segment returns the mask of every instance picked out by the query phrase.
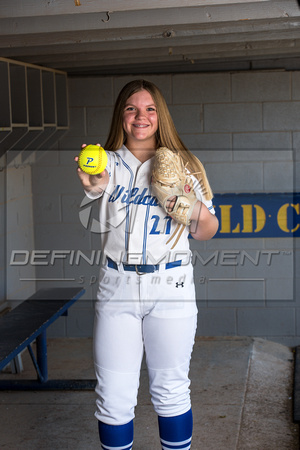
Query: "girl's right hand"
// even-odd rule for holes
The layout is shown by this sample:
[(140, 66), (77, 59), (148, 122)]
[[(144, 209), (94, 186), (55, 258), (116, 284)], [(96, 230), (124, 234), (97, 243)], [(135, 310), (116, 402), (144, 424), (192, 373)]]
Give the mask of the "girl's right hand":
[[(87, 191), (93, 191), (99, 193), (100, 193), (105, 189), (107, 185), (109, 180), (109, 176), (107, 171), (106, 169), (102, 172), (99, 174), (94, 175), (88, 174), (81, 170), (79, 166), (77, 168), (77, 173), (80, 180), (82, 184), (84, 189)], [(77, 164), (79, 158), (77, 155), (74, 159)], [(81, 148), (87, 147), (86, 146), (86, 144), (83, 144)], [(96, 146), (97, 144), (100, 148), (100, 144), (97, 143)]]

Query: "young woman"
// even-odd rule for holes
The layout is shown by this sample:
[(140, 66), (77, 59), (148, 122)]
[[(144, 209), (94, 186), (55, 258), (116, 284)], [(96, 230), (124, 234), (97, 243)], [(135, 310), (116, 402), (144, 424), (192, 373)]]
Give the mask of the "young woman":
[[(152, 402), (158, 417), (161, 444), (163, 449), (190, 450), (193, 425), (188, 375), (197, 322), (197, 311), (194, 285), (188, 238), (189, 232), (197, 240), (207, 240), (213, 237), (219, 226), (210, 200), (204, 200), (197, 175), (193, 176), (194, 188), (198, 200), (192, 212), (190, 226), (185, 228), (174, 248), (169, 240), (177, 225), (151, 194), (150, 180), (156, 150), (162, 146), (179, 152), (191, 173), (205, 170), (199, 160), (185, 147), (176, 130), (163, 97), (156, 85), (144, 80), (136, 80), (127, 84), (120, 93), (115, 105), (109, 136), (104, 147), (108, 155), (107, 168), (98, 176), (91, 176), (78, 169), (78, 174), (87, 195), (91, 198), (99, 198), (102, 247), (106, 257), (100, 269), (99, 286), (95, 310), (94, 351), (95, 368), (97, 379), (97, 410), (95, 414), (98, 420), (100, 440), (103, 449), (131, 450), (133, 443), (133, 421), (139, 383), (141, 361), (145, 352)], [(172, 211), (175, 199), (171, 197), (168, 211)]]

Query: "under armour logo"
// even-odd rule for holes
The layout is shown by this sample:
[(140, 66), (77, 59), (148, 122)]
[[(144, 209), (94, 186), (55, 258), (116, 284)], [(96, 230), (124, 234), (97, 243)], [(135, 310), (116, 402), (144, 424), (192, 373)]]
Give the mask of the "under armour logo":
[(180, 283), (176, 282), (176, 288), (180, 287), (178, 286), (184, 287), (184, 283), (182, 282)]

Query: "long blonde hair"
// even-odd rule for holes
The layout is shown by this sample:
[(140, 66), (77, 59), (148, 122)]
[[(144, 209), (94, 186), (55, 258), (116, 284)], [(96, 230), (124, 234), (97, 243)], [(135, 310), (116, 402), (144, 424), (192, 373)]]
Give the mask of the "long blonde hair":
[[(126, 136), (123, 127), (123, 114), (128, 98), (137, 92), (144, 90), (149, 92), (156, 106), (158, 119), (158, 129), (156, 133), (156, 142), (157, 148), (162, 147), (166, 147), (175, 152), (178, 152), (181, 156), (190, 173), (195, 173), (195, 176), (200, 182), (207, 179), (203, 165), (200, 161), (184, 144), (178, 134), (168, 108), (165, 100), (161, 92), (156, 85), (146, 80), (138, 79), (127, 83), (120, 92), (117, 98), (114, 108), (110, 129), (107, 140), (104, 147), (106, 150), (117, 151), (126, 141)], [(214, 196), (207, 180), (205, 186), (206, 198), (210, 199)]]

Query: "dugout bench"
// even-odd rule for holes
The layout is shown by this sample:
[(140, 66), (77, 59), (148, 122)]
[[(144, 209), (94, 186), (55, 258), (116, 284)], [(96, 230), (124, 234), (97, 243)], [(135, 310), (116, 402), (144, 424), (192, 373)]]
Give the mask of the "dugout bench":
[[(52, 390), (69, 389), (73, 390), (86, 389), (94, 389), (96, 382), (95, 380), (48, 380), (48, 373), (47, 350), (47, 328), (60, 317), (68, 314), (68, 310), (85, 292), (84, 288), (72, 287), (64, 288), (52, 288), (39, 290), (29, 298), (12, 310), (0, 318), (0, 371), (18, 356), (20, 352), (27, 348), (29, 352), (37, 374), (37, 380), (14, 380), (0, 379), (0, 390)], [(36, 339), (36, 356), (30, 345)]]

